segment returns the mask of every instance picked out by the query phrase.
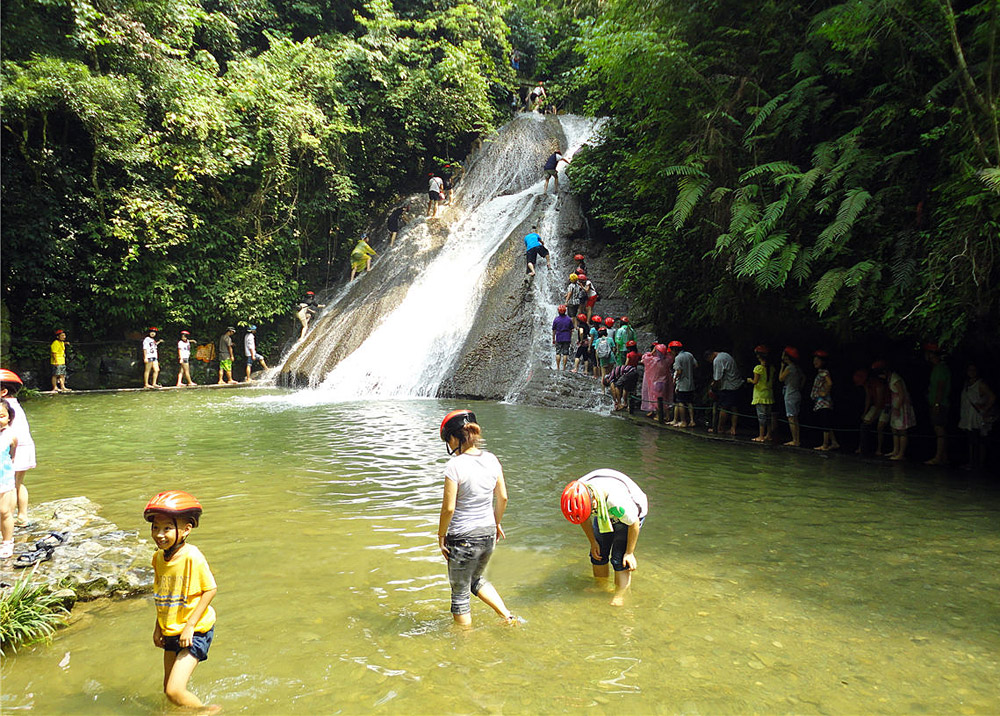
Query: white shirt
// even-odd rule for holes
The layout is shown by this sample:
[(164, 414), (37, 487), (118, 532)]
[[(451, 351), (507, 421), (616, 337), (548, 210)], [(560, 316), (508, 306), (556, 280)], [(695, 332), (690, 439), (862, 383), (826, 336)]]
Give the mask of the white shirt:
[(256, 358), (255, 341), (255, 334), (247, 332), (244, 341), (245, 357)]
[(157, 344), (154, 338), (148, 336), (143, 339), (142, 346), (145, 361), (149, 362), (158, 360), (158, 353)]
[(443, 180), (439, 177), (435, 176), (430, 179), (429, 184), (429, 191), (439, 192), (439, 193), (443, 191)]
[(446, 478), (457, 483), (456, 508), (447, 532), (452, 537), (488, 532), (495, 528), (496, 523), (493, 508), (493, 493), (499, 478), (502, 476), (502, 468), (496, 456), (486, 451), (482, 451), (476, 455), (465, 453), (451, 457), (444, 470)]
[(623, 473), (612, 469), (597, 469), (580, 478), (580, 482), (587, 483), (606, 495), (606, 501), (611, 518), (627, 525), (636, 524), (648, 514), (648, 500), (646, 496), (634, 481)]
[(190, 342), (188, 341), (180, 340), (177, 345), (178, 353), (180, 360), (189, 360), (190, 356)]

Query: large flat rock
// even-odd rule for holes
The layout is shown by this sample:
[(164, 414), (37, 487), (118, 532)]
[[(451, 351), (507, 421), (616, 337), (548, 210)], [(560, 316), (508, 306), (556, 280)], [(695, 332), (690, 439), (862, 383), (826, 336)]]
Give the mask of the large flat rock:
[[(113, 523), (99, 516), (100, 506), (83, 496), (32, 505), (30, 512), (32, 523), (27, 529), (19, 528), (15, 534), (15, 558), (0, 561), (0, 581), (6, 585), (26, 576), (34, 583), (44, 584), (55, 590), (67, 588), (72, 590), (79, 600), (137, 595), (152, 590), (153, 573), (150, 562), (154, 547), (141, 538), (136, 530), (123, 530)], [(68, 540), (55, 548), (51, 559), (26, 568), (14, 568), (17, 555), (33, 550), (37, 541), (46, 537), (51, 532), (69, 532)]]

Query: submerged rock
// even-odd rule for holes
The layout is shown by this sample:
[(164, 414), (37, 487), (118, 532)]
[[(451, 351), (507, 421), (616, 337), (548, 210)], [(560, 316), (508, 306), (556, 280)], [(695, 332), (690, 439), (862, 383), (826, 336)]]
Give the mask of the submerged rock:
[[(133, 596), (151, 590), (153, 578), (150, 562), (152, 547), (134, 530), (121, 530), (113, 523), (99, 516), (100, 506), (85, 497), (72, 497), (31, 506), (31, 526), (16, 531), (14, 558), (0, 562), (0, 582), (9, 585), (26, 576), (32, 584), (45, 584), (53, 591), (70, 589), (73, 596), (63, 594), (64, 603), (70, 605), (77, 600), (83, 601), (112, 596)], [(26, 568), (14, 568), (18, 555), (33, 552), (39, 542), (55, 545), (51, 558)], [(66, 541), (61, 543), (52, 533), (66, 534)]]

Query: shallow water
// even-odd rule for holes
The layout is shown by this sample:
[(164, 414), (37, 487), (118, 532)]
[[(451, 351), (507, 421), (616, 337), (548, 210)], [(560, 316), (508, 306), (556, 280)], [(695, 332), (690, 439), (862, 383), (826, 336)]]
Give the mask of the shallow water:
[[(209, 660), (196, 670), (191, 687), (205, 701), (252, 713), (676, 713), (996, 713), (1000, 702), (1000, 498), (975, 486), (930, 482), (920, 470), (709, 442), (590, 414), (510, 405), (475, 403), (488, 445), (503, 462), (510, 493), (506, 535), (491, 563), (489, 577), (525, 624), (509, 629), (474, 599), (472, 632), (458, 632), (451, 624), (445, 568), (434, 541), (446, 453), (436, 434), (440, 417), (456, 403), (436, 400), (309, 405), (288, 394), (204, 390), (44, 398), (27, 404), (41, 464), (28, 477), (34, 501), (85, 494), (104, 506), (103, 515), (122, 526), (147, 531), (140, 514), (148, 497), (161, 489), (187, 488), (205, 504), (204, 520), (191, 539), (207, 556), (219, 583), (217, 631)], [(151, 642), (154, 613), (150, 599), (79, 605), (72, 624), (48, 644), (27, 648), (3, 662), (0, 707), (50, 713), (162, 713), (161, 655)], [(562, 519), (557, 500), (565, 482), (603, 464), (624, 470), (643, 485), (651, 506), (636, 552), (640, 564), (625, 608), (609, 607), (610, 586), (594, 585), (582, 532)]]

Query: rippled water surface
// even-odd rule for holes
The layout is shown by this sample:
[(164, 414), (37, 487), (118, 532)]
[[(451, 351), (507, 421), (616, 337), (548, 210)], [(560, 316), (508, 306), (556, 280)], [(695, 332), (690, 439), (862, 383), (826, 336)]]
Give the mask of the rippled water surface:
[[(172, 487), (192, 491), (206, 507), (203, 522), (190, 539), (207, 555), (219, 584), (217, 630), (209, 661), (197, 667), (191, 689), (230, 712), (447, 714), (452, 713), (997, 713), (1000, 702), (1000, 502), (992, 492), (917, 470), (708, 442), (589, 414), (508, 405), (474, 404), (489, 444), (504, 464), (510, 495), (505, 541), (496, 550), (488, 576), (525, 624), (509, 629), (474, 599), (474, 630), (459, 633), (451, 624), (445, 568), (434, 542), (446, 454), (436, 434), (441, 415), (458, 405), (448, 401), (307, 404), (294, 395), (251, 391), (175, 391), (40, 399), (27, 404), (41, 464), (28, 478), (34, 501), (85, 494), (101, 504), (108, 520), (147, 533), (141, 510), (152, 493)], [(48, 713), (161, 713), (161, 654), (151, 643), (154, 615), (151, 599), (79, 605), (71, 624), (49, 644), (31, 647), (3, 661), (1, 707)], [(650, 513), (638, 542), (639, 567), (625, 608), (609, 607), (610, 587), (594, 585), (582, 531), (563, 520), (557, 502), (564, 483), (598, 466), (613, 466), (633, 476), (649, 495)]]

